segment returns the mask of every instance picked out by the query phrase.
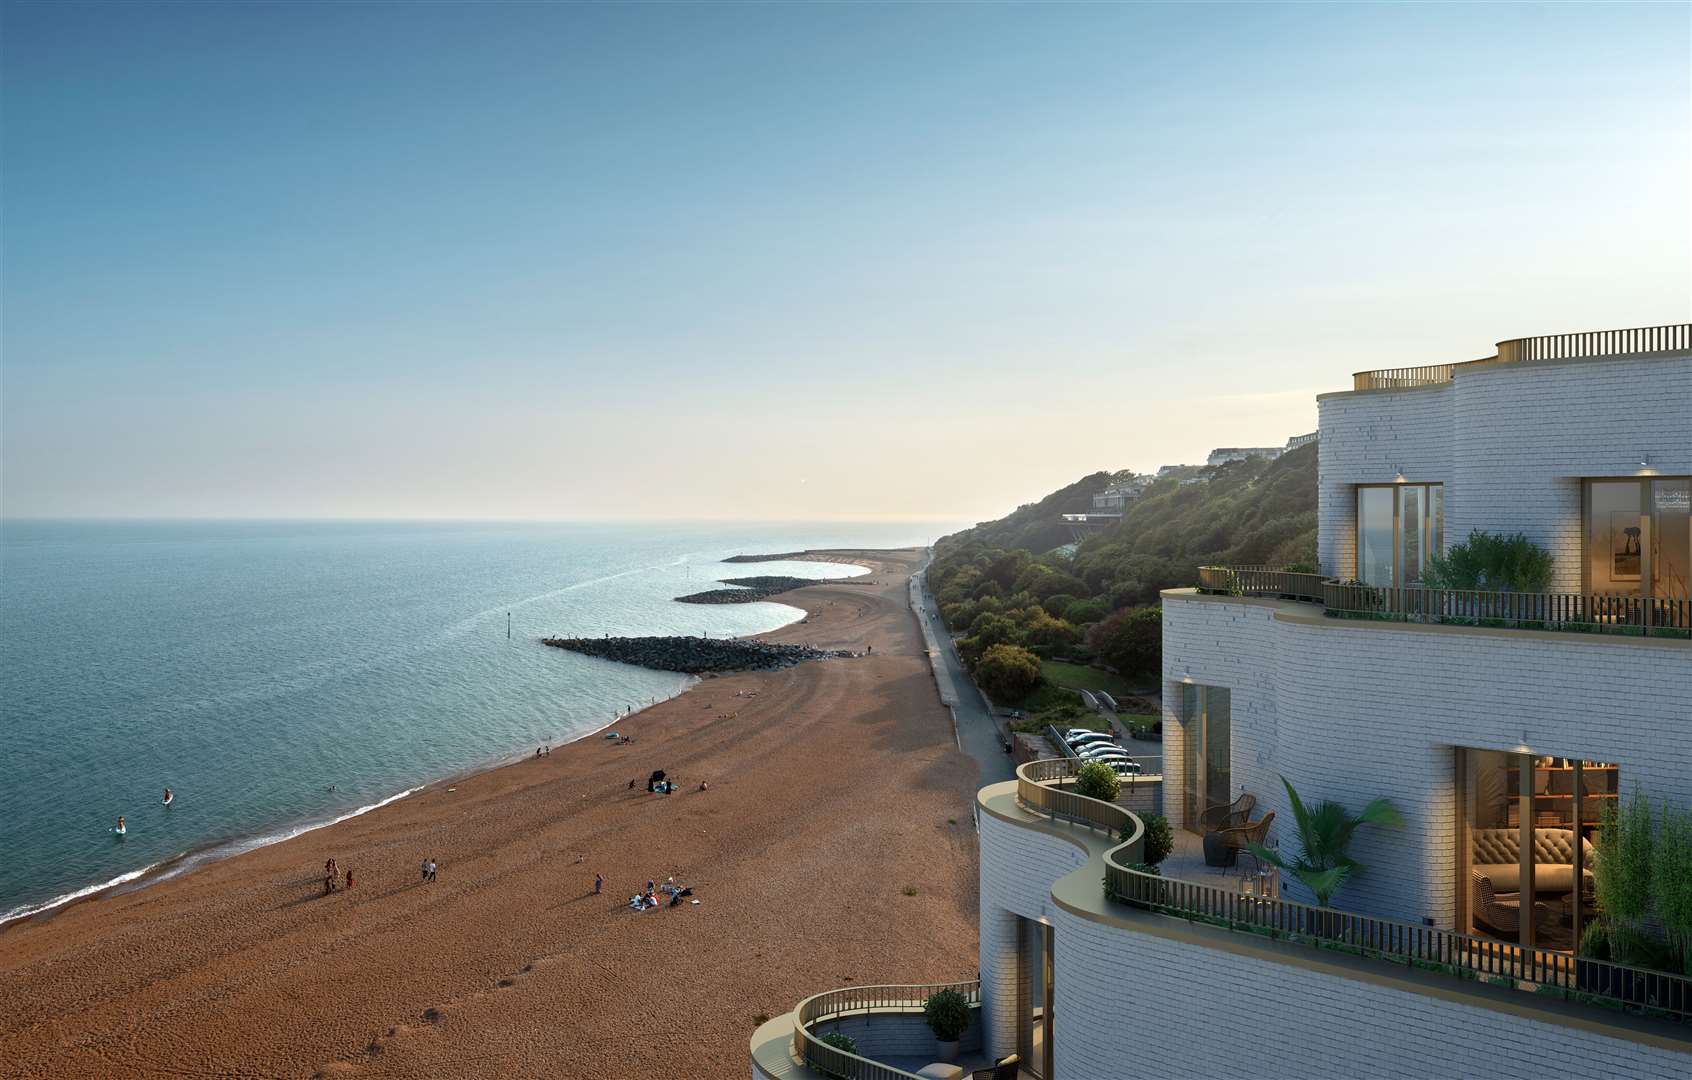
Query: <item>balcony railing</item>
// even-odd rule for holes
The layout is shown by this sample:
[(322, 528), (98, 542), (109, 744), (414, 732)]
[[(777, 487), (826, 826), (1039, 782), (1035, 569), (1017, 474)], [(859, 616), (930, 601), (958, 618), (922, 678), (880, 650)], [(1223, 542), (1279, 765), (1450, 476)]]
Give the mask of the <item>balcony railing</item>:
[(1507, 362), (1548, 359), (1579, 358), (1692, 351), (1692, 322), (1639, 328), (1532, 337), (1498, 342), (1497, 359)]
[(1132, 906), (1264, 936), (1445, 973), (1467, 979), (1484, 979), (1517, 987), (1530, 982), (1536, 992), (1654, 1015), (1684, 1023), (1692, 1022), (1692, 978), (1536, 948), (1527, 949), (1506, 942), (1280, 899), (1245, 895), (1229, 888), (1168, 878), (1111, 864), (1107, 857), (1107, 885), (1114, 898)]
[[(1104, 852), (1106, 897), (1135, 907), (1267, 937), (1448, 974), (1461, 979), (1484, 979), (1511, 987), (1692, 1024), (1692, 977), (1587, 958), (1542, 948), (1531, 948), (1467, 934), (1270, 897), (1248, 896), (1229, 887), (1169, 878), (1137, 868), (1143, 853), (1143, 828), (1138, 827), (1132, 840)], [(1118, 806), (1071, 793), (1063, 793), (1091, 808), (1065, 803), (1063, 813), (1039, 808), (1053, 790), (1048, 784), (1074, 774), (1075, 767), (1067, 760), (1040, 760), (1017, 768), (1018, 800), (1027, 809), (1070, 820), (1097, 822), (1101, 828), (1124, 817), (1139, 825), (1138, 818)]]
[(1615, 594), (1551, 593), (1522, 593), (1406, 587), (1380, 587), (1260, 566), (1236, 567), (1199, 567), (1199, 589), (1221, 595), (1282, 598), (1320, 603), (1328, 615), (1343, 618), (1681, 638), (1692, 637), (1692, 600)]
[(855, 1080), (920, 1080), (916, 1074), (828, 1045), (810, 1031), (812, 1025), (859, 1014), (888, 1013), (921, 1013), (928, 996), (942, 990), (953, 990), (963, 995), (970, 1006), (980, 1005), (980, 982), (973, 981), (935, 984), (858, 986), (827, 991), (804, 1000), (796, 1007), (793, 1042), (794, 1054), (810, 1069), (823, 1075)]
[(1324, 575), (1291, 571), (1280, 568), (1263, 566), (1213, 567), (1199, 567), (1200, 587), (1206, 591), (1227, 595), (1272, 597), (1320, 602), (1323, 598)]
[[(1552, 359), (1571, 359), (1672, 353), (1692, 350), (1692, 322), (1639, 328), (1542, 336), (1508, 340), (1497, 343), (1497, 355), (1468, 363), (1511, 362)], [(1407, 389), (1451, 383), (1455, 369), (1467, 364), (1456, 363), (1358, 372), (1354, 374), (1354, 390), (1382, 390)]]
[(1680, 637), (1692, 633), (1692, 601), (1667, 598), (1613, 594), (1521, 593), (1412, 587), (1390, 588), (1331, 581), (1324, 583), (1322, 601), (1328, 614), (1341, 617), (1598, 633), (1647, 634)]
[(1138, 816), (1123, 807), (1079, 794), (1062, 786), (1075, 777), (1086, 762), (1076, 758), (1059, 758), (1027, 762), (1017, 768), (1017, 797), (1026, 809), (1044, 815), (1101, 830), (1111, 836), (1124, 838), (1124, 842), (1112, 851), (1122, 851), (1125, 864), (1139, 862), (1143, 856), (1144, 827)]

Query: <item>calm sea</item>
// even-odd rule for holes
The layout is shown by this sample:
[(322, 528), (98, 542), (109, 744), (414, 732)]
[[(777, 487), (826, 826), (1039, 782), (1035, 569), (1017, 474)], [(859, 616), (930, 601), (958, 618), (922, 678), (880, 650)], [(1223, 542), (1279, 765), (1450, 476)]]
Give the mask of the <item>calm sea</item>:
[[(0, 921), (165, 863), (179, 867), (284, 837), (401, 795), (429, 780), (519, 757), (607, 725), (618, 710), (675, 695), (692, 680), (567, 654), (536, 641), (549, 634), (751, 634), (798, 619), (799, 609), (778, 603), (702, 607), (672, 601), (721, 577), (766, 573), (838, 578), (861, 569), (820, 563), (720, 564), (724, 555), (824, 547), (892, 547), (927, 543), (950, 528), (945, 523), (696, 525), (241, 522), (8, 522), (0, 523), (0, 732), (6, 765), (0, 784)], [(128, 818), (126, 837), (109, 832), (119, 814)], [(160, 804), (167, 785), (177, 796), (168, 810)]]

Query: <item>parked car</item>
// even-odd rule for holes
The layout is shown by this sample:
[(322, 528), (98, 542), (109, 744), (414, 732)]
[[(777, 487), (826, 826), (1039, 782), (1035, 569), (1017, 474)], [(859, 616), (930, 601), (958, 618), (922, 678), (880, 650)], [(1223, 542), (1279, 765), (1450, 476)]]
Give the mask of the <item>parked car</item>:
[(1130, 755), (1122, 748), (1114, 744), (1097, 744), (1076, 751), (1078, 755), (1089, 760), (1104, 757), (1118, 757), (1132, 759)]
[(1114, 743), (1114, 738), (1109, 734), (1097, 732), (1088, 732), (1081, 735), (1067, 737), (1067, 742), (1073, 749), (1100, 743)]

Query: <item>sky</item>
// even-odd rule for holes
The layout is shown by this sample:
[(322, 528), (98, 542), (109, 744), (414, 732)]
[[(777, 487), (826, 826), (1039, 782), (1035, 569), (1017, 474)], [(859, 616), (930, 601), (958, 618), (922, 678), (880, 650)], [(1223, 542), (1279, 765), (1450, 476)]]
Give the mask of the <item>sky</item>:
[(1272, 445), (1315, 428), (1314, 394), (1348, 388), (1353, 370), (1478, 359), (1506, 337), (1686, 321), (1692, 306), (1692, 6), (1661, 5), (736, 5), (6, 3), (0, 127), (0, 514), (11, 516), (988, 519), (1092, 472), (1198, 461), (1215, 445)]

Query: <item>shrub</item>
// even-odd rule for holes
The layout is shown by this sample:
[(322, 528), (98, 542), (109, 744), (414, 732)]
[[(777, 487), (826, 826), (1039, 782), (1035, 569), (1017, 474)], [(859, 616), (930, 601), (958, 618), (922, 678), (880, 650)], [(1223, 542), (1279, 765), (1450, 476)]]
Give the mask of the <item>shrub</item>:
[(1366, 824), (1398, 826), (1403, 824), (1402, 817), (1390, 800), (1383, 798), (1373, 800), (1354, 816), (1341, 804), (1326, 799), (1307, 806), (1283, 775), (1282, 779), (1296, 823), (1297, 853), (1293, 854), (1270, 850), (1257, 843), (1248, 843), (1248, 848), (1259, 861), (1277, 866), (1294, 877), (1314, 894), (1319, 906), (1327, 907), (1334, 892), (1353, 874), (1361, 870), (1361, 866), (1346, 853), (1349, 842), (1357, 827)]
[(924, 1021), (940, 1042), (956, 1042), (968, 1026), (970, 1017), (968, 1002), (962, 994), (954, 990), (946, 989), (935, 992), (926, 999), (923, 1012)]
[(820, 1036), (818, 1041), (846, 1053), (857, 1054), (859, 1050), (854, 1039), (843, 1032), (833, 1031)]
[(1430, 557), (1425, 575), (1427, 585), (1434, 588), (1520, 592), (1543, 592), (1548, 588), (1552, 575), (1552, 558), (1548, 552), (1519, 533), (1505, 537), (1475, 529), (1466, 540), (1450, 547), (1444, 555)]
[(1168, 857), (1174, 846), (1174, 836), (1167, 818), (1160, 814), (1153, 814), (1143, 819), (1145, 829), (1144, 852), (1144, 863), (1154, 867)]
[(975, 677), (982, 687), (995, 699), (1008, 702), (1020, 701), (1031, 693), (1039, 683), (1041, 675), (1040, 659), (1027, 649), (1007, 644), (996, 644), (985, 649), (975, 665)]
[(1114, 769), (1101, 762), (1092, 762), (1081, 766), (1076, 775), (1075, 790), (1080, 795), (1108, 802), (1114, 802), (1120, 790), (1120, 779)]
[(1619, 953), (1622, 943), (1622, 930), (1644, 920), (1650, 909), (1652, 817), (1648, 799), (1636, 788), (1626, 806), (1617, 808), (1619, 800), (1606, 800), (1600, 814), (1600, 829), (1595, 846), (1594, 883), (1598, 905), (1607, 923), (1612, 948)]
[(1681, 972), (1692, 974), (1692, 810), (1675, 812), (1666, 803), (1662, 806), (1659, 828), (1653, 852), (1651, 889), (1666, 937), (1677, 954)]

